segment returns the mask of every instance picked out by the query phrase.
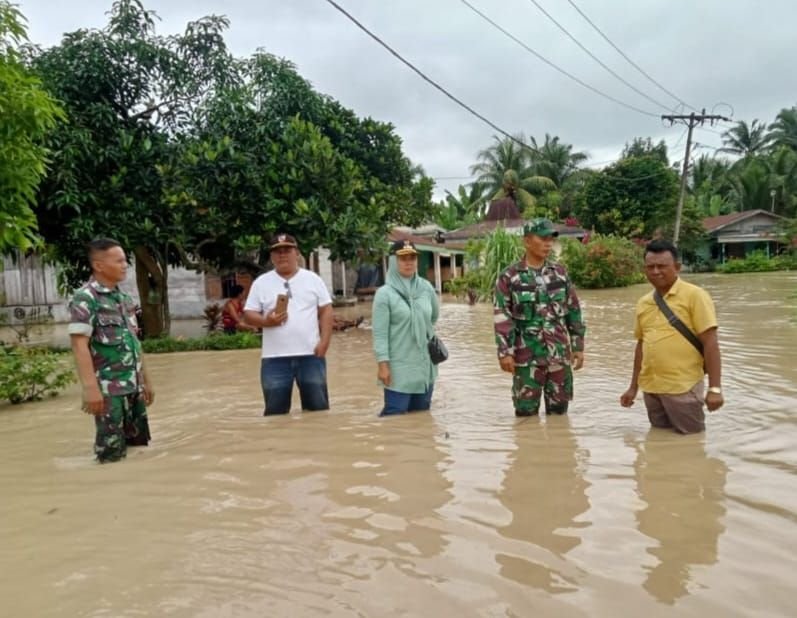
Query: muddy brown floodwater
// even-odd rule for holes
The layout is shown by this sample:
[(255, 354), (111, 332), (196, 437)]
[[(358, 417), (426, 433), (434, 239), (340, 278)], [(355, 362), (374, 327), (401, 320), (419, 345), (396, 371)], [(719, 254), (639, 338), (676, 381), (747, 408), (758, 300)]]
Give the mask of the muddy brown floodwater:
[[(439, 329), (452, 355), (442, 366), (431, 413), (378, 420), (380, 401), (367, 328), (336, 333), (328, 356), (332, 411), (263, 419), (258, 380), (259, 350), (149, 356), (148, 362), (158, 393), (151, 414), (152, 446), (132, 450), (125, 462), (102, 466), (91, 462), (92, 423), (79, 412), (78, 388), (45, 402), (0, 408), (0, 614), (11, 617), (78, 616), (282, 617), (287, 616), (794, 616), (797, 603), (797, 484), (797, 273), (686, 277), (709, 288), (719, 309), (727, 407), (709, 417), (707, 434), (687, 437), (649, 429), (641, 400), (629, 411), (617, 405), (630, 373), (632, 304), (648, 287), (581, 292), (589, 325), (587, 363), (576, 379), (576, 400), (567, 418), (514, 419), (507, 376), (499, 371), (492, 342), (490, 307), (444, 302)], [(363, 304), (345, 311), (368, 314)]]

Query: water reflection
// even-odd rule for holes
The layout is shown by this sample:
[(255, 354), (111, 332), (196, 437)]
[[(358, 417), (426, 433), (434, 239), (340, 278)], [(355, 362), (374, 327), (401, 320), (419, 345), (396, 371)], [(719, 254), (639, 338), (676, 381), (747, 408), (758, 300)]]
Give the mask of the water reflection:
[(512, 514), (511, 523), (498, 529), (500, 535), (521, 541), (518, 553), (514, 555), (502, 553), (497, 555), (502, 575), (518, 582), (556, 593), (576, 590), (573, 569), (561, 569), (562, 557), (581, 543), (580, 529), (590, 525), (577, 519), (590, 508), (586, 493), (589, 484), (583, 476), (587, 455), (580, 452), (568, 416), (547, 417), (544, 423), (535, 418), (517, 422), (515, 428), (515, 440), (517, 445), (506, 472), (503, 488), (499, 495), (503, 504)]
[(723, 460), (707, 456), (703, 436), (678, 436), (674, 439), (663, 430), (651, 430), (642, 443), (630, 443), (636, 451), (634, 470), (638, 494), (645, 505), (636, 515), (638, 530), (658, 543), (647, 550), (656, 559), (656, 564), (646, 568), (647, 576), (642, 587), (661, 602), (672, 604), (689, 593), (690, 585), (695, 578), (695, 567), (716, 564), (718, 556), (718, 541), (725, 529), (723, 520), (726, 510), (724, 499), (725, 486), (728, 470)]
[[(255, 616), (669, 616), (677, 606), (677, 618), (712, 616), (790, 616), (794, 614), (794, 547), (797, 543), (797, 425), (795, 421), (797, 328), (793, 321), (797, 272), (732, 276), (702, 276), (696, 281), (711, 291), (719, 312), (727, 406), (709, 419), (705, 437), (650, 432), (640, 401), (630, 413), (616, 404), (630, 372), (632, 307), (648, 287), (582, 292), (590, 329), (587, 367), (576, 377), (576, 398), (568, 418), (516, 420), (513, 416), (508, 376), (497, 368), (489, 307), (443, 302), (440, 329), (452, 358), (441, 366), (432, 413), (378, 420), (381, 399), (367, 327), (335, 334), (328, 358), (331, 411), (263, 419), (256, 349), (149, 356), (148, 360), (159, 394), (151, 415), (155, 442), (114, 466), (92, 464), (89, 420), (79, 413), (80, 390), (75, 384), (59, 397), (21, 406), (0, 406), (0, 598), (7, 616)], [(201, 333), (201, 322), (177, 324), (188, 336)], [(350, 308), (354, 316), (368, 313), (368, 304)]]
[(353, 431), (350, 439), (337, 446), (343, 447), (349, 470), (344, 473), (329, 474), (326, 494), (332, 505), (325, 515), (326, 521), (342, 523), (335, 535), (347, 544), (354, 543), (362, 546), (357, 550), (360, 555), (372, 557), (376, 569), (388, 563), (410, 576), (424, 576), (426, 560), (442, 554), (446, 541), (437, 522), (439, 509), (451, 498), (451, 483), (440, 474), (443, 460), (442, 442), (446, 438), (430, 413), (417, 413), (387, 421), (377, 421)]

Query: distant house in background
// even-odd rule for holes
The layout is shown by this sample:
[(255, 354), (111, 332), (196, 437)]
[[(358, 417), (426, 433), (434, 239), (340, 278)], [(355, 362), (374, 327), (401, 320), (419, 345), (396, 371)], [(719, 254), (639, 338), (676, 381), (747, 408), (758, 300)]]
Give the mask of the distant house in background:
[(787, 246), (779, 236), (777, 227), (785, 218), (770, 212), (758, 209), (706, 218), (703, 222), (703, 226), (709, 236), (709, 241), (704, 252), (705, 256), (720, 264), (732, 259), (744, 258), (753, 251), (764, 251), (768, 257), (777, 255)]
[[(388, 236), (388, 241), (392, 243), (398, 240), (409, 240), (414, 243), (419, 252), (418, 261), (418, 273), (432, 283), (438, 293), (443, 292), (443, 283), (464, 274), (465, 243), (450, 240), (449, 233), (437, 226), (427, 226), (414, 229), (399, 227), (393, 229)], [(387, 268), (387, 257), (383, 262), (383, 274)]]
[[(522, 235), (526, 220), (522, 218), (514, 200), (508, 197), (495, 200), (491, 203), (487, 214), (484, 220), (478, 223), (445, 233), (446, 240), (466, 244), (468, 240), (482, 238), (493, 232), (499, 227), (503, 227), (508, 233)], [(564, 238), (571, 238), (581, 240), (589, 233), (585, 230), (579, 227), (560, 224), (554, 224), (555, 229), (560, 233), (554, 244), (554, 251), (557, 255), (561, 250), (560, 240)]]

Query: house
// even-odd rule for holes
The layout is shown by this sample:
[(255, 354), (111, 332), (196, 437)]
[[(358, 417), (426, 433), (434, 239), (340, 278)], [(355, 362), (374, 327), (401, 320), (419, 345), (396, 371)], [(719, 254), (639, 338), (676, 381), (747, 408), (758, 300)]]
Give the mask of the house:
[(702, 224), (709, 237), (709, 242), (704, 252), (705, 256), (719, 263), (723, 263), (730, 259), (743, 258), (753, 251), (764, 251), (768, 257), (779, 254), (786, 246), (780, 237), (777, 228), (784, 218), (771, 212), (758, 209), (705, 218)]
[[(467, 243), (468, 240), (482, 238), (495, 231), (498, 227), (502, 227), (510, 234), (523, 235), (523, 227), (526, 222), (522, 217), (514, 201), (510, 198), (501, 198), (492, 202), (484, 221), (445, 233), (446, 240), (458, 243)], [(571, 238), (581, 240), (588, 235), (587, 231), (579, 227), (560, 224), (554, 224), (554, 228), (559, 232), (559, 237), (555, 240), (553, 249), (555, 254), (561, 253), (561, 238)]]
[[(447, 232), (435, 226), (431, 229), (422, 229), (409, 230), (405, 228), (394, 228), (388, 236), (388, 240), (391, 244), (397, 240), (409, 240), (414, 243), (419, 253), (418, 260), (418, 273), (432, 283), (439, 294), (443, 289), (443, 283), (464, 274), (465, 242), (450, 240)], [(386, 257), (383, 261), (383, 273), (387, 270)]]

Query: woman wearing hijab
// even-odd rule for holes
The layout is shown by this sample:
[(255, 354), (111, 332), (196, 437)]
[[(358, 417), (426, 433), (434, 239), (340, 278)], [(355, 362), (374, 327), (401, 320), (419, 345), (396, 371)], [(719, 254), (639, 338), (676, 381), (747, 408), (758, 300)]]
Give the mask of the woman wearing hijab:
[(372, 313), (373, 345), (378, 367), (378, 380), (384, 388), (384, 407), (379, 416), (401, 414), (411, 411), (429, 410), (438, 368), (430, 360), (427, 341), (434, 333), (434, 326), (439, 316), (439, 303), (434, 289), (428, 281), (417, 274), (418, 252), (411, 241), (399, 240), (391, 246), (388, 271), (385, 285), (379, 288), (375, 294)]

